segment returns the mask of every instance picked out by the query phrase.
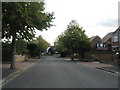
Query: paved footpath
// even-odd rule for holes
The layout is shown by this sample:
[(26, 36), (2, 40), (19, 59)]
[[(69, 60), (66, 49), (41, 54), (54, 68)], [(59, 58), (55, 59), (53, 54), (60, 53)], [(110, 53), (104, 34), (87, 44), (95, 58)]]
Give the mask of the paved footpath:
[(106, 71), (118, 74), (119, 72), (120, 74), (120, 67), (119, 67), (115, 65), (107, 64), (96, 62), (80, 62), (77, 64), (81, 64), (92, 68), (95, 68)]
[[(118, 73), (116, 74), (120, 73), (120, 67), (119, 67), (116, 65), (112, 63), (113, 64), (105, 63), (101, 63), (97, 61), (93, 62), (84, 62), (76, 60), (74, 61), (78, 64), (81, 64), (88, 67), (95, 68), (106, 71), (114, 73)], [(64, 60), (68, 61), (72, 60), (69, 58), (64, 58)]]

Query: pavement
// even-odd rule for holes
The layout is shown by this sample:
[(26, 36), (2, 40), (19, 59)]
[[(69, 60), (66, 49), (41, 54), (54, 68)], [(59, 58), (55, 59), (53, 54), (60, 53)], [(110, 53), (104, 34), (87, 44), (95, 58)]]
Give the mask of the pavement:
[[(87, 62), (80, 61), (77, 59), (75, 59), (75, 61), (77, 64), (81, 64), (86, 66), (89, 67), (98, 69), (106, 71), (113, 73), (117, 73), (116, 74), (120, 73), (120, 67), (118, 66), (113, 62), (100, 63), (99, 61)], [(68, 61), (72, 60), (69, 58), (64, 58), (64, 60)]]
[(117, 74), (105, 72), (89, 66), (85, 66), (84, 64), (78, 64), (70, 61), (66, 61), (62, 58), (57, 58), (54, 56), (45, 56), (44, 60), (39, 61), (32, 66), (33, 67), (29, 68), (22, 73), (18, 76), (15, 78), (11, 80), (2, 87), (5, 88), (118, 88), (118, 76)]
[(94, 68), (95, 68), (106, 71), (113, 73), (117, 73), (116, 74), (120, 73), (119, 67), (120, 68), (120, 67), (117, 66), (115, 65), (106, 64), (97, 62), (82, 62), (77, 64), (82, 64), (86, 66), (88, 66)]
[(0, 85), (1, 86), (5, 84), (9, 81), (15, 77), (19, 75), (23, 72), (28, 68), (32, 66), (32, 64), (33, 66), (35, 62), (41, 60), (39, 59), (28, 59), (30, 60), (19, 62), (21, 61), (16, 61), (15, 63), (16, 69), (10, 69), (10, 62), (2, 62), (2, 65), (0, 65), (0, 68), (2, 68), (2, 80), (0, 80), (0, 83), (2, 83), (2, 85)]

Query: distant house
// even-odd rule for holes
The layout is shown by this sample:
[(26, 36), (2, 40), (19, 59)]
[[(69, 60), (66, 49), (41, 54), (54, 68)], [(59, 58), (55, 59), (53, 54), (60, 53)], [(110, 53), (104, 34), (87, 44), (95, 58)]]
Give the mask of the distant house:
[(112, 41), (111, 43), (113, 32), (111, 32), (107, 34), (102, 38), (101, 43), (102, 45), (103, 43), (103, 48), (102, 46), (103, 50), (106, 50), (111, 51), (112, 49)]
[[(119, 46), (120, 48), (120, 34), (119, 36), (120, 32), (120, 26), (118, 29), (113, 32), (111, 32), (107, 34), (102, 38), (100, 43), (98, 43), (97, 47), (98, 45), (97, 49), (102, 50), (111, 51), (115, 51), (119, 49), (120, 49)], [(118, 37), (119, 37), (119, 38), (118, 39)]]
[(112, 41), (111, 43), (112, 37), (113, 32), (111, 32), (107, 34), (102, 38), (102, 39), (98, 37), (100, 36), (97, 36), (91, 37), (91, 40), (94, 45), (96, 44), (96, 49), (98, 50), (111, 51), (112, 47)]
[(116, 51), (116, 50), (120, 49), (120, 28), (119, 26), (117, 30), (113, 32), (112, 36), (112, 40), (110, 41), (112, 41), (111, 46), (112, 44), (112, 51)]
[(101, 42), (101, 38), (98, 36), (92, 36), (90, 39), (92, 43), (93, 47), (97, 48), (99, 43)]

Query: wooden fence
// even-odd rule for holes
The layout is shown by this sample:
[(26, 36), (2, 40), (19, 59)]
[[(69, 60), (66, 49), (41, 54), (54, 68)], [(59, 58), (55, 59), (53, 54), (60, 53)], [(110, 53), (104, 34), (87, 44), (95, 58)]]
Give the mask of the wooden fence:
[(118, 55), (116, 53), (110, 52), (96, 52), (98, 53), (94, 53), (100, 60), (102, 62), (106, 62), (113, 61), (118, 59)]

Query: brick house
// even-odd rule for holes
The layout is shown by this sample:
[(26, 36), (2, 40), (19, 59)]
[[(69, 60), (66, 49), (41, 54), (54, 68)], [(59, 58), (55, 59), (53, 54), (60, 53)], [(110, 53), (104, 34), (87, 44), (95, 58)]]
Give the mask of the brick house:
[(99, 43), (101, 42), (101, 38), (98, 36), (92, 36), (90, 39), (94, 48), (97, 48)]
[(111, 32), (107, 34), (102, 38), (101, 43), (102, 43), (104, 47), (103, 48), (102, 46), (103, 50), (111, 51), (112, 49), (112, 41), (111, 43), (113, 32)]
[[(107, 34), (102, 38), (100, 43), (98, 43), (97, 48), (99, 50), (113, 51), (115, 51), (119, 49), (120, 51), (120, 26), (118, 29), (113, 32), (111, 32)], [(119, 38), (118, 39), (118, 37), (119, 37)]]

